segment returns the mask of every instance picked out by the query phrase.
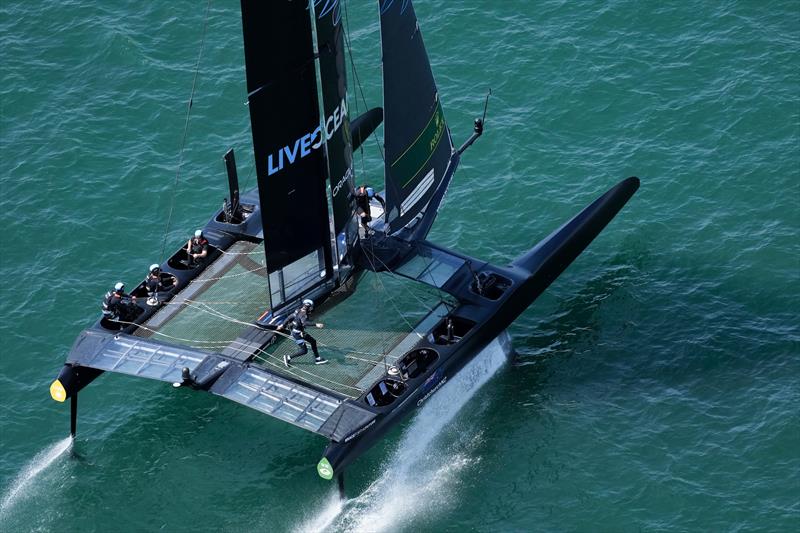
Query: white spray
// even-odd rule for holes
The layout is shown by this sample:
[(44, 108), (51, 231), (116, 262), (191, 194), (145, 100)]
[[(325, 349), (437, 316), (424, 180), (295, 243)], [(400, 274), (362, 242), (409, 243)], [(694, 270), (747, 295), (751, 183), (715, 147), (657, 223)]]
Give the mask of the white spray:
[(11, 484), (9, 490), (0, 503), (0, 518), (2, 518), (9, 512), (16, 502), (28, 492), (37, 476), (67, 451), (70, 449), (73, 441), (72, 437), (69, 437), (57, 442), (40, 452), (24, 467), (20, 473)]
[(336, 530), (365, 531), (390, 531), (409, 524), (420, 513), (429, 514), (446, 507), (452, 502), (452, 490), (459, 480), (458, 474), (478, 460), (470, 452), (479, 442), (481, 429), (472, 426), (454, 436), (459, 445), (437, 450), (431, 448), (431, 443), (439, 436), (460, 410), (506, 361), (510, 348), (508, 336), (503, 333), (468, 364), (439, 391), (427, 400), (400, 439), (395, 450), (385, 463), (382, 474), (360, 495), (342, 504), (334, 493), (324, 508), (316, 517), (298, 526), (297, 531), (323, 531), (332, 526)]

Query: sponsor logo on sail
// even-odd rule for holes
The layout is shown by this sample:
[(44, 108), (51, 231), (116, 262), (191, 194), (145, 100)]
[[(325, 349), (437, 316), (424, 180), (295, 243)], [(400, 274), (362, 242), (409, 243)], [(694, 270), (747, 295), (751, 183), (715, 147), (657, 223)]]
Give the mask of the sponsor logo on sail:
[(337, 196), (341, 189), (348, 181), (352, 176), (352, 169), (350, 166), (345, 173), (333, 189), (332, 195), (335, 197)]
[(313, 5), (317, 16), (320, 20), (328, 14), (332, 14), (333, 25), (338, 25), (341, 19), (341, 8), (339, 0), (309, 0), (309, 5)]
[(318, 149), (340, 129), (347, 115), (347, 101), (343, 98), (339, 106), (318, 126), (312, 131), (295, 140), (291, 145), (284, 146), (274, 153), (268, 155), (268, 175), (273, 175), (286, 167), (307, 156)]

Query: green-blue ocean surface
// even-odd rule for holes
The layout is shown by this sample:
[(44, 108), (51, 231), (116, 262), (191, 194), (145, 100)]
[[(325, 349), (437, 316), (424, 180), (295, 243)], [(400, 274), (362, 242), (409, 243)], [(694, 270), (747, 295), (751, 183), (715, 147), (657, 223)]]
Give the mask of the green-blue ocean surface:
[[(468, 378), (452, 381), (347, 471), (348, 502), (339, 504), (336, 488), (315, 473), (325, 440), (218, 397), (118, 375), (103, 375), (82, 393), (77, 439), (69, 443), (69, 406), (51, 401), (48, 390), (77, 334), (97, 318), (102, 295), (118, 278), (134, 285), (160, 253), (168, 217), (167, 250), (175, 249), (220, 206), (227, 189), (221, 155), (235, 146), (243, 185), (255, 186), (238, 2), (212, 2), (179, 179), (181, 139), (205, 20), (206, 2), (3, 1), (0, 5), (0, 262), (0, 531), (665, 531), (798, 531), (800, 523), (800, 3), (795, 0), (695, 2), (468, 1), (418, 0), (415, 5), (446, 117), (457, 145), (466, 138), (491, 86), (486, 132), (464, 157), (429, 239), (501, 265), (521, 254), (623, 177), (640, 176), (642, 188), (595, 242), (510, 329), (518, 356), (507, 362), (491, 347)], [(378, 2), (353, 0), (342, 5), (358, 79), (349, 78), (351, 115), (382, 104)], [(382, 162), (374, 141), (355, 154), (357, 181), (382, 182)], [(375, 291), (375, 314), (396, 313), (379, 291)]]

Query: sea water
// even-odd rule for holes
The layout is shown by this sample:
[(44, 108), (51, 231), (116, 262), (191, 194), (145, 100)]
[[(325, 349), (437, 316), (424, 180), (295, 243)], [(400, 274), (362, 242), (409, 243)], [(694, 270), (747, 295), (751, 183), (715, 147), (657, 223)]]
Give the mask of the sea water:
[[(800, 5), (795, 1), (685, 3), (578, 2), (510, 0), (477, 3), (418, 0), (415, 5), (450, 130), (457, 145), (467, 137), (491, 87), (485, 134), (466, 152), (429, 239), (500, 265), (513, 260), (619, 180), (635, 174), (643, 181), (640, 191), (590, 247), (510, 329), (519, 356), (467, 399), (466, 405), (423, 440), (414, 441), (420, 418), (410, 418), (347, 470), (348, 503), (330, 513), (328, 529), (535, 531), (795, 531), (800, 513), (800, 319)], [(292, 531), (319, 517), (337, 491), (315, 473), (324, 440), (220, 398), (117, 375), (104, 375), (81, 394), (78, 434), (69, 453), (51, 454), (69, 433), (69, 406), (51, 401), (47, 390), (78, 332), (96, 319), (102, 294), (118, 280), (136, 284), (165, 249), (176, 249), (218, 208), (227, 192), (222, 154), (234, 146), (243, 189), (255, 185), (237, 4), (212, 1), (184, 154), (179, 152), (204, 20), (204, 3), (7, 2), (0, 3), (0, 218), (0, 339), (0, 491), (2, 531), (268, 530)], [(348, 69), (351, 117), (381, 103), (379, 36), (375, 1), (345, 1), (345, 19), (359, 83)], [(381, 186), (381, 131), (355, 154), (356, 181)], [(377, 289), (375, 314), (397, 313)], [(408, 472), (402, 449), (423, 455)], [(448, 397), (450, 382), (428, 401)]]

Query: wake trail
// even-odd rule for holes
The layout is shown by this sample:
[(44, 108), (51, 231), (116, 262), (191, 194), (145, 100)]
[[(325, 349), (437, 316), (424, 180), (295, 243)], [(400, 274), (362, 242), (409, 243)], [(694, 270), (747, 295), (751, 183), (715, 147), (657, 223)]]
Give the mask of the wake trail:
[(473, 453), (481, 438), (480, 429), (473, 426), (455, 431), (454, 442), (438, 448), (430, 446), (481, 387), (491, 378), (507, 359), (509, 351), (503, 347), (511, 345), (505, 334), (493, 341), (439, 391), (427, 400), (402, 435), (395, 449), (383, 465), (382, 474), (361, 494), (344, 502), (339, 500), (338, 491), (334, 489), (320, 512), (296, 528), (296, 531), (382, 531), (397, 530), (400, 526), (409, 524), (416, 516), (423, 514), (428, 516), (454, 503), (453, 486), (459, 484), (459, 473), (479, 460)]
[(2, 518), (12, 509), (16, 502), (28, 492), (38, 475), (57, 460), (61, 456), (70, 449), (73, 441), (72, 437), (66, 437), (41, 451), (25, 466), (11, 484), (9, 490), (0, 503), (0, 518)]

